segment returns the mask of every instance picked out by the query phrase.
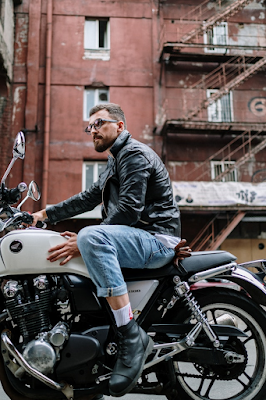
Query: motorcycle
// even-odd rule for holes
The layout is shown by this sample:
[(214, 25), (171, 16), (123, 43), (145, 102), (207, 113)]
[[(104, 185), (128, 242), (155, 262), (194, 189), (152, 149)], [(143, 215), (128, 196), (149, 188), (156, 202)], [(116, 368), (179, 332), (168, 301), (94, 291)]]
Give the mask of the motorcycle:
[[(27, 185), (21, 182), (16, 188), (8, 189), (5, 181), (16, 159), (25, 157), (25, 138), (21, 131), (16, 138), (13, 150), (13, 157), (1, 181), (0, 204), (0, 231), (2, 235), (0, 242), (0, 324), (1, 340), (0, 377), (4, 390), (12, 400), (80, 399), (85, 400), (93, 399), (98, 393), (109, 395), (108, 384), (117, 356), (118, 339), (112, 313), (104, 298), (97, 298), (94, 286), (81, 257), (73, 259), (64, 266), (60, 266), (59, 262), (50, 263), (46, 259), (48, 250), (66, 239), (57, 232), (39, 227), (29, 227), (33, 219), (29, 213), (20, 210), (22, 205), (29, 197), (35, 200), (41, 198), (37, 183), (31, 182), (26, 196), (22, 202), (15, 207)], [(265, 260), (260, 260), (251, 264), (260, 268), (259, 274), (250, 271), (245, 264), (237, 264), (235, 256), (225, 251), (210, 251), (206, 252), (192, 252), (192, 256), (179, 261), (177, 266), (171, 263), (161, 268), (152, 270), (123, 270), (134, 315), (138, 323), (154, 340), (154, 349), (146, 361), (142, 375), (132, 393), (163, 395), (169, 400), (264, 400), (266, 396), (266, 315), (263, 308), (266, 304), (266, 290), (263, 279), (266, 269)]]

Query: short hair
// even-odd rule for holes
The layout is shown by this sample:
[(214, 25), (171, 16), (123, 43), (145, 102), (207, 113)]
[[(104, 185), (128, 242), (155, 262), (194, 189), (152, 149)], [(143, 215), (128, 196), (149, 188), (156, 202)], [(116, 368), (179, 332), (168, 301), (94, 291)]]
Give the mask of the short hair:
[(92, 107), (89, 114), (90, 116), (101, 110), (107, 110), (111, 118), (114, 119), (121, 121), (125, 122), (124, 123), (125, 128), (127, 128), (125, 115), (123, 111), (119, 105), (114, 103), (101, 103), (103, 104), (94, 105), (96, 106)]

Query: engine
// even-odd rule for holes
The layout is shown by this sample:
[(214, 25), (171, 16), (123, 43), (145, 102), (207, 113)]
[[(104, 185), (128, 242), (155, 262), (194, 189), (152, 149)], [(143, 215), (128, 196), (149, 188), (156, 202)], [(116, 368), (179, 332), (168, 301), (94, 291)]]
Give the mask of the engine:
[(13, 326), (17, 326), (21, 337), (23, 337), (22, 348), (24, 359), (35, 369), (44, 374), (48, 374), (52, 372), (55, 364), (60, 358), (60, 351), (65, 343), (68, 339), (68, 325), (60, 320), (53, 328), (50, 323), (49, 312), (53, 296), (53, 292), (50, 288), (48, 279), (45, 275), (41, 275), (33, 278), (31, 284), (26, 280), (22, 283), (15, 280), (9, 280), (2, 287), (2, 291), (6, 301), (6, 309), (8, 310)]
[[(5, 307), (9, 315), (9, 324), (11, 324), (12, 337), (15, 346), (21, 354), (24, 360), (34, 369), (45, 375), (53, 374), (59, 381), (63, 380), (79, 386), (85, 385), (89, 381), (94, 382), (97, 377), (104, 373), (104, 361), (107, 353), (110, 358), (110, 352), (105, 350), (108, 346), (107, 341), (109, 329), (109, 325), (95, 325), (89, 323), (88, 315), (100, 314), (100, 306), (90, 287), (87, 279), (73, 275), (53, 276), (40, 275), (36, 277), (28, 277), (24, 281), (11, 279), (2, 281), (1, 289), (5, 300)], [(13, 361), (5, 354), (4, 359), (15, 376), (21, 378), (26, 371), (16, 365), (12, 367)]]
[[(41, 275), (33, 279), (33, 285), (29, 288), (29, 282), (25, 280), (22, 284), (14, 280), (10, 280), (6, 282), (2, 289), (2, 291), (6, 300), (6, 307), (14, 324), (18, 324), (17, 325), (23, 338), (24, 343), (29, 341), (34, 336), (41, 332), (47, 331), (49, 328), (49, 313), (48, 313), (51, 302), (51, 292), (49, 288), (49, 283), (45, 275)], [(33, 293), (29, 292), (33, 286)]]

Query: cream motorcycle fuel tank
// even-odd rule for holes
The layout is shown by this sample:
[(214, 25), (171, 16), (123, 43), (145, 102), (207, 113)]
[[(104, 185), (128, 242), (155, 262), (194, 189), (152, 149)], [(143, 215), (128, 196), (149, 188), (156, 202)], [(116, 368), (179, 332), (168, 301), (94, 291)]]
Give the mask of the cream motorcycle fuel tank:
[(59, 261), (51, 262), (47, 260), (49, 249), (67, 240), (58, 233), (50, 230), (45, 230), (34, 228), (29, 228), (24, 230), (15, 230), (10, 232), (1, 239), (0, 244), (0, 277), (7, 275), (39, 274), (72, 273), (84, 276), (89, 277), (88, 271), (81, 257), (74, 258), (65, 265), (61, 266)]
[[(47, 260), (48, 252), (49, 249), (68, 240), (59, 233), (49, 230), (44, 230), (31, 227), (24, 230), (15, 230), (10, 232), (0, 240), (0, 277), (16, 275), (25, 275), (30, 274), (35, 275), (44, 274), (75, 274), (89, 278), (89, 273), (81, 257), (71, 259), (66, 265), (61, 266), (59, 261), (51, 262)], [(157, 279), (150, 280), (127, 282), (129, 296), (132, 308), (134, 313), (134, 317), (137, 318), (147, 303), (159, 284)]]

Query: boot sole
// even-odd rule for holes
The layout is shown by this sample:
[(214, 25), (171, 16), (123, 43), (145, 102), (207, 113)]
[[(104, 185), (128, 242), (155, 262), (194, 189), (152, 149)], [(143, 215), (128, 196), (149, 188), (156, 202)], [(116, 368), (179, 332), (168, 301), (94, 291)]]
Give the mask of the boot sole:
[(112, 392), (109, 388), (109, 392), (111, 396), (116, 397), (120, 397), (128, 393), (135, 387), (138, 380), (142, 373), (145, 362), (147, 358), (151, 353), (153, 349), (154, 345), (154, 344), (153, 340), (149, 337), (149, 342), (145, 351), (144, 356), (143, 354), (143, 359), (139, 372), (135, 378), (132, 382), (126, 389), (119, 393), (116, 393)]

